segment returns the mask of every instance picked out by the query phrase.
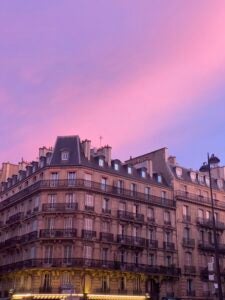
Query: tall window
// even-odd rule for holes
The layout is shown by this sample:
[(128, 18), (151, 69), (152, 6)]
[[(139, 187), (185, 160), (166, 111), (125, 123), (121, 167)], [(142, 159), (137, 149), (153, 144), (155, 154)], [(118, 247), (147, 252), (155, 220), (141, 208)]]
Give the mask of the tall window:
[(124, 236), (126, 234), (125, 231), (125, 225), (123, 224), (119, 224), (119, 235)]
[(116, 183), (117, 192), (119, 195), (122, 191), (123, 187), (123, 181), (122, 180), (118, 180)]
[(120, 257), (120, 261), (121, 263), (125, 263), (126, 261), (126, 254), (125, 250), (121, 250), (119, 253)]
[(185, 255), (185, 265), (190, 266), (191, 266), (192, 262), (192, 254), (190, 252), (186, 252)]
[(146, 201), (147, 200), (151, 199), (150, 198), (150, 196), (151, 192), (150, 187), (145, 187), (144, 192)]
[(85, 260), (86, 259), (91, 259), (92, 257), (92, 247), (89, 245), (85, 245), (84, 248), (84, 252), (83, 252)]
[(75, 194), (73, 193), (67, 193), (66, 196), (66, 207), (68, 208), (72, 208), (74, 207), (75, 199)]
[(184, 238), (187, 240), (191, 239), (190, 238), (190, 229), (186, 227), (184, 229)]
[(102, 224), (102, 231), (105, 233), (109, 233), (110, 231), (110, 223), (107, 221), (103, 221)]
[(75, 184), (76, 177), (76, 173), (74, 172), (69, 172), (67, 173), (68, 185), (70, 186), (74, 186)]
[(104, 275), (103, 277), (102, 275), (102, 292), (107, 292), (109, 289), (109, 276), (108, 275)]
[(204, 214), (202, 209), (198, 209), (198, 217), (201, 221), (203, 219), (204, 215)]
[(48, 217), (46, 220), (46, 229), (52, 230), (53, 229), (54, 229), (55, 218), (53, 217)]
[(45, 263), (50, 263), (48, 264), (52, 263), (53, 257), (53, 246), (51, 245), (46, 245), (45, 248)]
[(136, 192), (136, 184), (132, 183), (131, 183), (130, 188), (131, 192), (131, 196), (134, 196)]
[(91, 174), (87, 173), (86, 172), (84, 177), (85, 181), (85, 186), (87, 187), (91, 187), (91, 185), (92, 181), (91, 183), (92, 178)]
[(72, 253), (72, 245), (65, 245), (64, 248), (64, 262), (67, 263), (71, 263)]
[(125, 291), (126, 289), (126, 279), (124, 276), (120, 278), (120, 291)]
[(191, 279), (187, 279), (187, 291), (189, 295), (193, 290), (193, 280)]
[(66, 217), (64, 220), (64, 229), (68, 230), (66, 229), (72, 229), (73, 227), (73, 217)]
[(170, 213), (169, 211), (164, 211), (164, 223), (168, 225), (170, 225), (171, 224)]
[(56, 172), (52, 172), (51, 175), (51, 186), (54, 187), (58, 185), (59, 174)]
[(109, 199), (107, 198), (103, 198), (102, 207), (102, 211), (106, 213), (107, 213), (111, 212), (109, 210)]
[(42, 279), (43, 285), (43, 291), (46, 292), (50, 291), (51, 287), (51, 274), (47, 273), (48, 274), (44, 274), (42, 278), (44, 279)]
[(93, 228), (93, 219), (91, 218), (86, 217), (84, 220), (84, 229), (87, 230), (92, 230)]
[(165, 265), (169, 267), (171, 266), (172, 262), (172, 257), (169, 255), (168, 254), (165, 258)]
[(148, 263), (151, 267), (152, 266), (155, 264), (155, 257), (153, 253), (149, 253), (148, 256)]
[(147, 210), (147, 215), (148, 221), (153, 222), (154, 220), (154, 209), (152, 207), (148, 207)]
[(62, 285), (70, 284), (71, 282), (71, 276), (69, 272), (63, 272), (61, 275), (61, 281)]
[(101, 189), (105, 191), (106, 191), (107, 187), (107, 178), (103, 177), (101, 179)]
[(119, 205), (119, 210), (121, 211), (125, 211), (126, 209), (126, 203), (124, 202), (120, 202)]
[(167, 231), (164, 233), (164, 239), (165, 243), (170, 243), (171, 241), (171, 233)]
[(133, 204), (133, 214), (136, 216), (139, 212), (139, 205), (135, 204)]
[(48, 201), (50, 209), (51, 208), (55, 208), (56, 204), (56, 194), (49, 194), (48, 197)]
[(183, 216), (187, 217), (186, 216), (188, 215), (188, 206), (187, 205), (183, 205)]
[(107, 262), (108, 256), (108, 248), (103, 248), (102, 251), (102, 260), (104, 263)]
[(154, 239), (154, 231), (151, 227), (148, 231), (148, 237), (150, 242), (152, 242)]
[(206, 211), (206, 218), (207, 220), (211, 220), (212, 219), (212, 215), (211, 211)]
[(90, 207), (94, 207), (94, 198), (92, 194), (86, 194), (85, 201), (85, 206)]
[(166, 199), (166, 191), (161, 191), (161, 197), (162, 199)]

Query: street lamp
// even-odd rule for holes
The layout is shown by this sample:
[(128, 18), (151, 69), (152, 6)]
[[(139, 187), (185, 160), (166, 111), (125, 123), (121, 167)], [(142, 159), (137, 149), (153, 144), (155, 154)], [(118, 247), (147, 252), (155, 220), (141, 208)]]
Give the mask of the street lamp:
[(199, 171), (204, 172), (208, 172), (209, 176), (209, 184), (210, 190), (211, 204), (213, 232), (214, 240), (215, 252), (216, 272), (218, 287), (218, 298), (219, 300), (223, 300), (223, 296), (221, 278), (220, 268), (219, 259), (219, 252), (217, 236), (216, 231), (215, 215), (214, 210), (214, 203), (212, 187), (211, 167), (213, 165), (215, 165), (219, 163), (220, 162), (219, 158), (217, 158), (213, 153), (210, 157), (208, 152), (207, 157), (207, 164), (206, 162), (203, 164), (199, 170)]

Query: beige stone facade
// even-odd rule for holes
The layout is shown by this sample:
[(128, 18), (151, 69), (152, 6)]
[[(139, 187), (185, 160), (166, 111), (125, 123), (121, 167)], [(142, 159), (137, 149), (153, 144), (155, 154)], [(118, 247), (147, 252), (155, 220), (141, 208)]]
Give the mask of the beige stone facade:
[[(168, 157), (166, 149), (161, 149), (130, 160), (124, 163), (116, 159), (111, 160), (111, 148), (107, 146), (100, 149), (91, 149), (90, 141), (81, 142), (78, 136), (58, 137), (54, 149), (41, 148), (38, 162), (20, 164), (9, 177), (1, 182), (0, 206), (0, 290), (2, 299), (11, 296), (15, 299), (31, 299), (55, 297), (61, 299), (71, 294), (74, 299), (83, 297), (93, 299), (144, 299), (149, 297), (153, 300), (164, 299), (215, 299), (214, 281), (209, 281), (208, 265), (213, 262), (214, 253), (210, 195), (207, 175), (180, 167), (172, 157)], [(225, 207), (224, 178), (213, 178), (213, 194), (216, 210), (216, 224), (220, 247), (220, 262), (223, 283), (225, 246), (224, 229)]]
[(108, 146), (97, 151), (87, 148), (89, 141), (80, 144), (79, 137), (62, 137), (57, 140), (54, 150), (40, 157), (39, 161), (29, 164), (2, 184), (0, 208), (1, 217), (0, 256), (0, 288), (2, 297), (8, 297), (10, 291), (15, 299), (19, 295), (41, 295), (53, 294), (59, 296), (67, 292), (86, 297), (100, 295), (117, 295), (117, 300), (122, 294), (139, 299), (148, 297), (159, 299), (180, 294), (177, 283), (181, 274), (178, 264), (176, 225), (176, 209), (172, 188), (165, 182), (161, 173), (157, 179), (149, 175), (149, 169), (144, 167), (136, 168), (129, 164), (122, 163), (118, 160), (111, 160), (111, 150)]

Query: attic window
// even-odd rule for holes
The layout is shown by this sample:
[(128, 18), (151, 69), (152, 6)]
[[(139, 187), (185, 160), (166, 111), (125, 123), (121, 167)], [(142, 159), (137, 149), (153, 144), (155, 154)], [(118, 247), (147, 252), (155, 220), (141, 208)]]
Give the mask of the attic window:
[(104, 160), (101, 158), (99, 158), (98, 163), (100, 167), (103, 167), (104, 165)]
[(146, 171), (142, 170), (141, 172), (141, 176), (142, 178), (146, 178)]
[(204, 176), (203, 175), (199, 175), (198, 179), (199, 179), (200, 184), (204, 184)]
[(157, 176), (157, 181), (158, 183), (162, 183), (162, 177), (159, 173)]
[(118, 163), (115, 163), (114, 166), (114, 170), (118, 171), (119, 170), (119, 166)]
[(176, 173), (178, 177), (181, 177), (182, 175), (182, 168), (176, 168)]
[(61, 160), (64, 161), (68, 161), (69, 159), (69, 152), (67, 151), (62, 151), (61, 154)]
[(129, 165), (127, 169), (128, 174), (132, 174), (132, 169)]

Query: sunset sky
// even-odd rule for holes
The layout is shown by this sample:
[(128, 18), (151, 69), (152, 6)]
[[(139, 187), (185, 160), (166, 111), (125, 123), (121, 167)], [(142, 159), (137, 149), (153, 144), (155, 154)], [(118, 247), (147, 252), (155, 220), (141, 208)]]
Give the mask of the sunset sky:
[(162, 147), (167, 147), (170, 154), (176, 156), (182, 166), (198, 168), (205, 159), (208, 152), (217, 154), (221, 159), (221, 163), (225, 165), (225, 0), (169, 0), (21, 0), (17, 1), (1, 0), (0, 9), (0, 162), (7, 161), (18, 162), (22, 157), (26, 160), (36, 159), (39, 146), (53, 146), (57, 135), (78, 135), (83, 139), (89, 138), (94, 146), (99, 146), (99, 136), (103, 137), (102, 144), (110, 144), (113, 149), (113, 157), (123, 160), (155, 150)]

